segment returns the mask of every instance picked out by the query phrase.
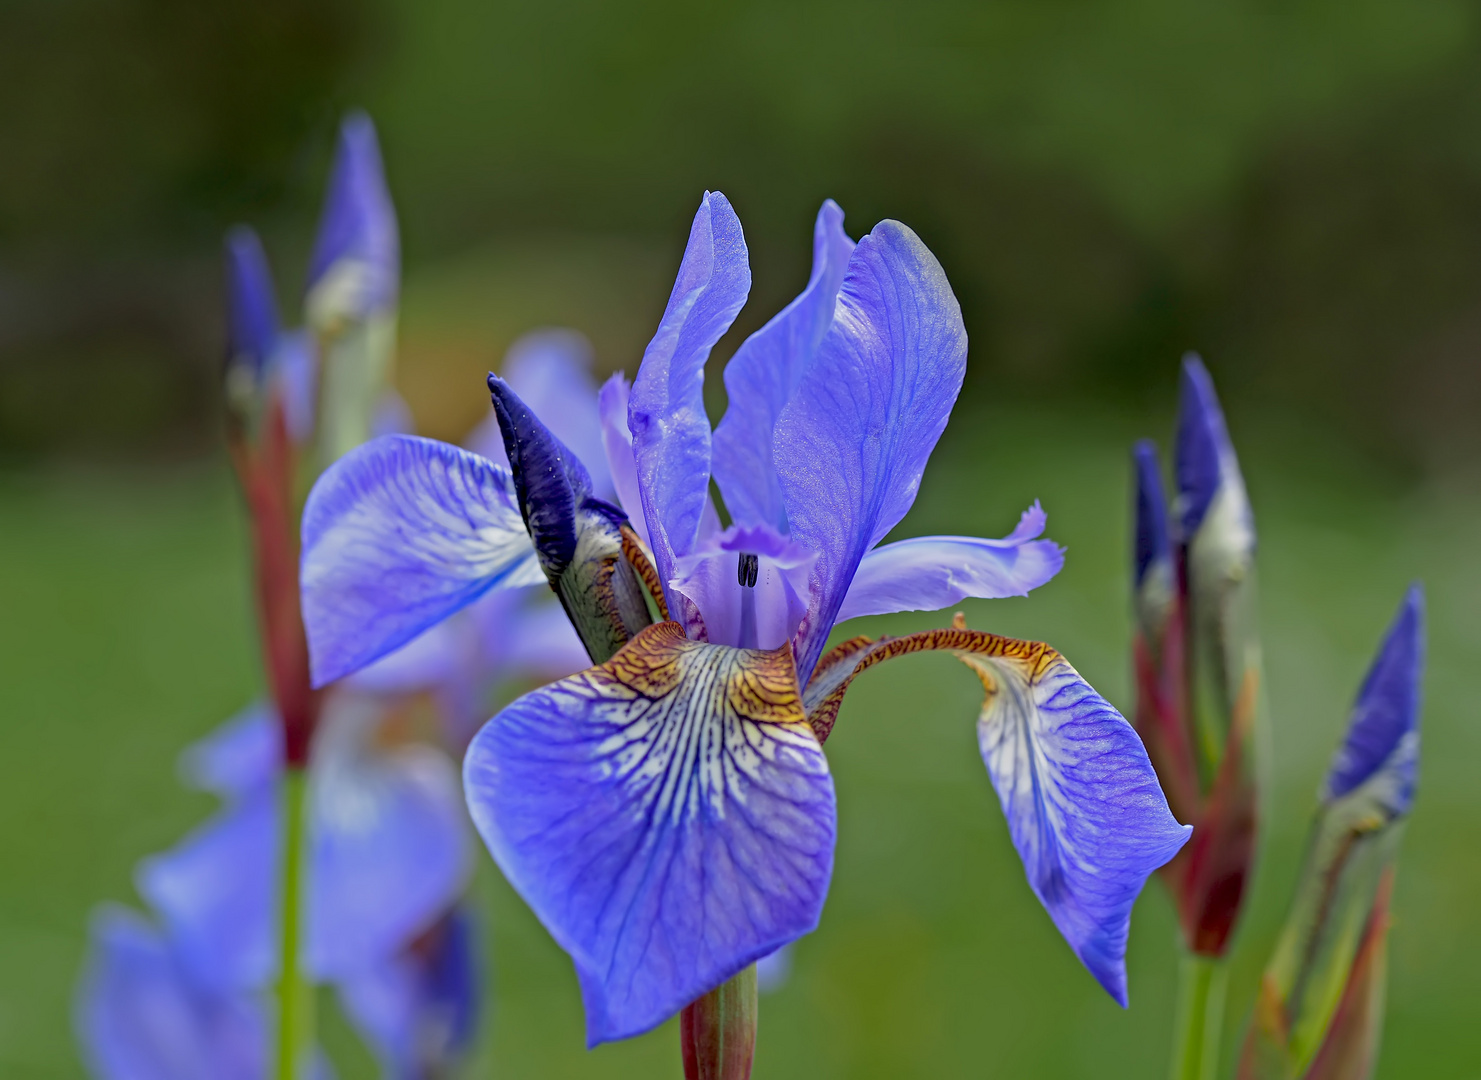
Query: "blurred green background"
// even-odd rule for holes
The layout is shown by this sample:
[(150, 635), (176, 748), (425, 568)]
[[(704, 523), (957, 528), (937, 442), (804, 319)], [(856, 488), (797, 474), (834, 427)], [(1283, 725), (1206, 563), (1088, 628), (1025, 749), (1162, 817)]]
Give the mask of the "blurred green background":
[[(399, 379), (424, 431), (456, 438), (487, 409), (480, 376), (522, 331), (554, 322), (585, 330), (605, 367), (633, 369), (666, 299), (688, 222), (704, 188), (724, 190), (746, 223), (756, 286), (716, 365), (805, 281), (812, 214), (826, 195), (841, 201), (855, 236), (886, 215), (910, 223), (940, 257), (962, 302), (972, 346), (966, 391), (902, 532), (1003, 533), (1036, 496), (1070, 557), (1061, 577), (1029, 599), (966, 606), (973, 626), (1054, 641), (1112, 701), (1129, 708), (1126, 454), (1131, 438), (1169, 433), (1180, 352), (1202, 350), (1222, 391), (1258, 515), (1274, 747), (1266, 845), (1238, 948), (1230, 1042), (1284, 910), (1316, 788), (1370, 654), (1409, 579), (1429, 584), (1432, 640), (1421, 797), (1406, 841), (1395, 905), (1389, 1019), (1380, 1076), (1481, 1077), (1481, 941), (1473, 922), (1481, 895), (1481, 730), (1461, 680), (1481, 659), (1481, 52), (1481, 13), (1473, 3), (1085, 2), (717, 5), (308, 0), (11, 0), (0, 14), (0, 799), (0, 1074), (19, 1077), (80, 1076), (68, 1018), (88, 910), (105, 897), (132, 902), (131, 869), (211, 810), (174, 781), (175, 755), (259, 690), (241, 512), (219, 443), (220, 233), (243, 218), (262, 228), (287, 301), (299, 289), (338, 115), (362, 105), (377, 118), (403, 226), (406, 272)], [(1027, 890), (974, 747), (975, 680), (929, 656), (866, 675), (829, 744), (842, 802), (837, 874), (821, 930), (799, 945), (792, 982), (764, 1002), (757, 1077), (1161, 1076), (1168, 1049), (1176, 958), (1170, 905), (1154, 883), (1133, 920), (1130, 1010), (1118, 1010), (1078, 967)], [(485, 859), (478, 886), (495, 986), (473, 1076), (679, 1076), (672, 1029), (587, 1054), (570, 966)], [(367, 1075), (364, 1055), (332, 1020), (328, 1037), (346, 1076)]]

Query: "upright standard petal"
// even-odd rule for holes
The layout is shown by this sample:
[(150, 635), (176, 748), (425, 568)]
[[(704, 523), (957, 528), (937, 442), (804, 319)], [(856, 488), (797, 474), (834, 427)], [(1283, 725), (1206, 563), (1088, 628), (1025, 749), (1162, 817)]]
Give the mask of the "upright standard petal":
[(317, 482), (304, 509), (301, 578), (304, 617), (316, 686), (334, 681), (391, 652), (495, 586), (531, 585), (545, 581), (521, 515), (509, 473), (480, 457), (433, 440), (391, 435), (368, 444), (339, 459)]
[(733, 521), (747, 525), (767, 524), (785, 533), (788, 527), (785, 507), (772, 458), (773, 433), (778, 418), (795, 391), (832, 323), (836, 298), (855, 245), (843, 230), (843, 211), (831, 199), (824, 202), (815, 222), (812, 271), (806, 288), (790, 304), (744, 342), (726, 366), (724, 378), (728, 399), (727, 411), (714, 432), (714, 475)]
[(873, 641), (858, 637), (842, 644), (825, 656), (803, 696), (810, 723), (822, 738), (830, 732), (846, 689), (858, 672), (892, 657), (928, 650), (949, 650), (977, 674), (987, 694), (978, 721), (979, 746), (1031, 885), (1069, 945), (1101, 985), (1123, 1006), (1127, 1003), (1124, 957), (1131, 909), (1148, 876), (1178, 853), (1193, 830), (1174, 821), (1141, 742), (1125, 719), (1091, 687), (1057, 651), (1047, 645), (957, 628)]
[(611, 661), (521, 697), (482, 729), (465, 760), (465, 788), (475, 824), (506, 876), (574, 961), (583, 987), (590, 1044), (627, 1037), (650, 1029), (750, 964), (817, 926), (831, 871), (836, 827), (835, 797), (827, 762), (803, 715), (788, 649), (761, 652), (690, 642), (671, 621), (646, 629)]
[[(645, 517), (659, 575), (665, 583), (673, 574), (673, 560), (692, 551), (708, 501), (711, 457), (711, 431), (703, 400), (704, 365), (712, 348), (729, 327), (746, 300), (751, 282), (747, 251), (739, 220), (723, 194), (707, 191), (693, 222), (686, 251), (667, 307), (654, 338), (647, 347), (629, 400), (629, 421)], [(673, 597), (669, 598), (670, 610), (678, 610)]]
[(95, 913), (90, 930), (91, 951), (76, 1005), (76, 1029), (91, 1074), (103, 1080), (259, 1080), (265, 1073), (266, 1028), (260, 1007), (250, 994), (217, 994), (194, 983), (161, 934), (142, 917), (124, 908), (110, 905)]
[(228, 234), (226, 248), (229, 362), (247, 362), (259, 371), (265, 367), (276, 348), (279, 332), (279, 319), (272, 278), (259, 238), (252, 229), (240, 225)]
[(820, 553), (812, 577), (812, 605), (794, 644), (800, 674), (805, 678), (815, 664), (862, 558), (904, 515), (913, 503), (926, 463), (945, 426), (965, 373), (966, 337), (958, 305), (939, 263), (913, 232), (896, 221), (884, 221), (857, 245), (838, 295), (833, 325), (776, 426), (774, 456), (793, 538)]
[(628, 423), (628, 413), (630, 389), (624, 373), (616, 372), (603, 386), (599, 394), (599, 408), (602, 440), (606, 458), (618, 502), (629, 518), (631, 525), (645, 544), (651, 548), (638, 480), (632, 435)]
[(399, 235), (394, 208), (386, 182), (378, 141), (372, 120), (360, 111), (344, 119), (308, 276), (306, 305), (310, 323), (321, 332), (335, 332), (344, 322), (362, 320), (395, 307), (399, 290)]
[(1402, 747), (1406, 739), (1416, 743), (1421, 706), (1421, 682), (1425, 661), (1423, 588), (1417, 583), (1410, 588), (1360, 689), (1345, 740), (1334, 757), (1325, 785), (1322, 801), (1330, 803), (1369, 781), (1382, 768), (1393, 773), (1386, 800), (1394, 814), (1407, 813), (1413, 801), (1417, 752)]
[(913, 610), (939, 610), (967, 597), (994, 598), (1021, 596), (1049, 581), (1063, 567), (1064, 551), (1050, 539), (1039, 539), (1045, 527), (1045, 515), (1037, 502), (1023, 514), (1017, 530), (1002, 540), (952, 536), (916, 537), (875, 548), (864, 555), (836, 617), (836, 622), (863, 616)]

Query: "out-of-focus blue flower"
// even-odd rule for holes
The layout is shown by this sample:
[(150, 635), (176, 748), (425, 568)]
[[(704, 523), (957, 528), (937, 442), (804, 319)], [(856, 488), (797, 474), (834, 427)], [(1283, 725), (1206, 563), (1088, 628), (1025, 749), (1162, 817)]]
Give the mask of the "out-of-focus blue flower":
[(460, 908), (453, 908), (437, 925), (408, 947), (341, 983), (339, 989), (345, 1012), (377, 1054), (387, 1077), (397, 1080), (433, 1080), (446, 1076), (471, 1043), (480, 1002), (475, 937), (469, 916)]
[(141, 915), (110, 904), (94, 914), (90, 931), (91, 953), (77, 998), (76, 1027), (90, 1072), (100, 1080), (261, 1080), (265, 1076), (266, 1026), (262, 1008), (252, 995), (201, 987), (171, 949), (167, 939)]
[[(461, 892), (469, 869), (465, 819), (454, 772), (440, 752), (414, 743), (388, 748), (376, 744), (388, 711), (385, 701), (351, 691), (336, 691), (326, 703), (311, 762), (310, 870), (305, 967), (317, 980), (336, 981), (393, 954), (436, 922)], [(280, 726), (270, 709), (255, 707), (186, 754), (192, 777), (228, 799), (222, 812), (168, 853), (144, 860), (137, 877), (140, 892), (163, 919), (185, 963), (200, 984), (224, 989), (264, 987), (277, 975), (276, 920), (281, 834), (275, 780), (281, 767)]]
[[(969, 596), (1020, 596), (1051, 578), (1063, 561), (1035, 506), (1006, 541), (944, 535), (877, 546), (907, 512), (963, 380), (966, 344), (958, 307), (939, 264), (912, 231), (887, 220), (856, 246), (842, 231), (842, 212), (828, 202), (817, 219), (814, 272), (803, 294), (740, 348), (725, 374), (733, 406), (713, 436), (702, 404), (703, 363), (744, 302), (751, 279), (740, 225), (724, 196), (707, 194), (695, 219), (676, 285), (627, 401), (626, 435), (613, 424), (625, 386), (609, 382), (601, 401), (611, 478), (627, 512), (641, 519), (656, 565), (657, 601), (679, 620), (645, 629), (609, 662), (520, 698), (480, 732), (465, 762), (465, 783), (475, 822), (502, 870), (577, 964), (592, 1043), (638, 1034), (816, 925), (831, 874), (835, 827), (833, 783), (821, 747), (852, 677), (888, 657), (934, 648), (951, 650), (978, 673), (989, 693), (979, 722), (979, 742), (1033, 887), (1076, 952), (1118, 1001), (1125, 1001), (1124, 951), (1130, 907), (1147, 875), (1181, 847), (1189, 831), (1174, 821), (1132, 729), (1053, 649), (958, 628), (874, 642), (858, 637), (822, 657), (826, 636), (841, 617), (942, 606)], [(549, 498), (568, 504), (584, 490), (573, 454), (522, 412), (502, 432), (544, 470), (534, 479), (432, 441), (382, 441), (351, 456), (320, 480), (304, 517), (304, 610), (319, 677), (346, 674), (494, 587), (519, 581), (560, 543), (569, 555), (588, 533), (527, 493), (566, 471)], [(708, 496), (712, 471), (734, 519), (724, 530)], [(535, 543), (513, 534), (519, 506)]]
[(1359, 692), (1343, 743), (1334, 757), (1320, 795), (1320, 805), (1290, 914), (1265, 971), (1239, 1070), (1240, 1080), (1363, 1080), (1374, 1072), (1383, 1022), (1386, 974), (1386, 942), (1394, 868), (1405, 821), (1413, 805), (1418, 758), (1421, 687), (1425, 657), (1423, 592), (1417, 584), (1406, 595)]

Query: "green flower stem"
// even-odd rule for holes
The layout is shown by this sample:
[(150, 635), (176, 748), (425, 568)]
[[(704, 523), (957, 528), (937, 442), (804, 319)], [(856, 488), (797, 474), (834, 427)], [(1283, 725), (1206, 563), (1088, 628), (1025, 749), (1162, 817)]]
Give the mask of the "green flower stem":
[(685, 1080), (750, 1080), (757, 1028), (758, 1010), (756, 969), (754, 964), (686, 1007), (681, 1014), (681, 1046)]
[(1170, 1073), (1171, 1080), (1218, 1080), (1220, 1049), (1228, 971), (1226, 962), (1220, 958), (1185, 952), (1180, 963), (1180, 982), (1174, 1050)]
[(308, 781), (306, 768), (289, 766), (285, 771), (282, 785), (284, 836), (282, 875), (279, 1002), (275, 1075), (278, 1080), (299, 1080), (302, 1066), (312, 1051), (315, 1023), (313, 990), (297, 963), (301, 952), (303, 902), (306, 871), (304, 854), (305, 824)]

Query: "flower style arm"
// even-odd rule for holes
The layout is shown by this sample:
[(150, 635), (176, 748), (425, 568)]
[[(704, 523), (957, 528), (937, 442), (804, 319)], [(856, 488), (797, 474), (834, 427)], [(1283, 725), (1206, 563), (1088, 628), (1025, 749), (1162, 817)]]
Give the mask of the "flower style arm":
[(975, 672), (987, 692), (978, 721), (979, 746), (1031, 886), (1071, 948), (1111, 996), (1124, 1006), (1127, 1000), (1124, 960), (1131, 908), (1147, 877), (1174, 856), (1193, 831), (1173, 818), (1141, 743), (1128, 723), (1052, 647), (956, 627), (876, 641), (858, 637), (839, 645), (822, 659), (803, 696), (808, 719), (821, 740), (828, 737), (849, 684), (863, 670), (892, 657), (928, 650), (948, 650)]
[(545, 580), (521, 515), (510, 474), (479, 456), (433, 440), (390, 435), (360, 447), (335, 463), (317, 482), (305, 506), (300, 580), (315, 684), (321, 686), (341, 678), (386, 655), (494, 587), (537, 584)]

